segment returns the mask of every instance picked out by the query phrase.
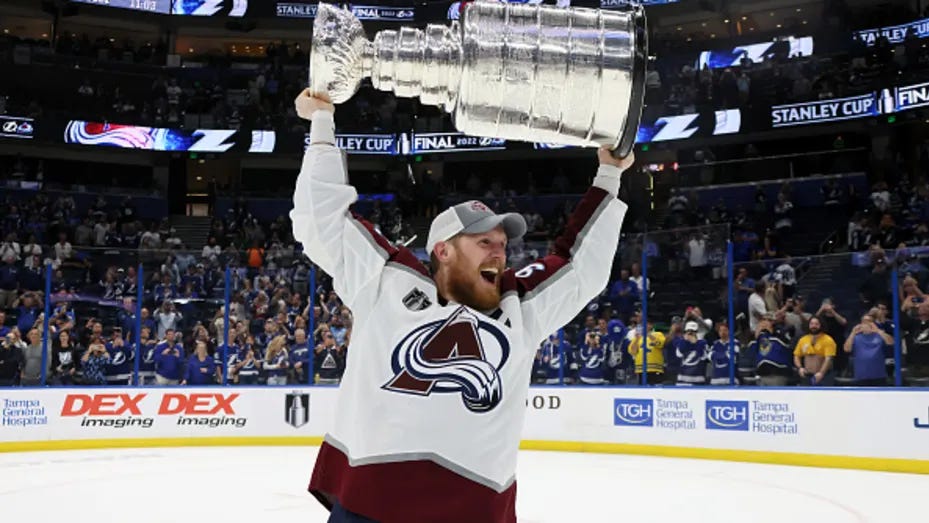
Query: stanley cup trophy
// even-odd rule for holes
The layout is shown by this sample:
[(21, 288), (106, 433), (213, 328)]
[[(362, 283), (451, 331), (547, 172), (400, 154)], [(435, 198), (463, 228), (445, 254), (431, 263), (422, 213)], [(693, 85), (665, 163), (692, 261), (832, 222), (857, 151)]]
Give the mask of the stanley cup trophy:
[(514, 4), (480, 0), (467, 5), (460, 20), (448, 26), (429, 24), (424, 30), (406, 27), (378, 32), (372, 42), (367, 39), (360, 21), (349, 12), (321, 2), (315, 19), (310, 60), (310, 88), (314, 93), (328, 95), (334, 104), (345, 102), (355, 94), (363, 78), (370, 77), (374, 88), (403, 97), (419, 97), (423, 104), (439, 106), (451, 114), (458, 131), (475, 136), (579, 146), (608, 146), (619, 156), (626, 156), (633, 148), (643, 104), (647, 49), (644, 11), (639, 6), (620, 12), (580, 8), (559, 8), (555, 6)]

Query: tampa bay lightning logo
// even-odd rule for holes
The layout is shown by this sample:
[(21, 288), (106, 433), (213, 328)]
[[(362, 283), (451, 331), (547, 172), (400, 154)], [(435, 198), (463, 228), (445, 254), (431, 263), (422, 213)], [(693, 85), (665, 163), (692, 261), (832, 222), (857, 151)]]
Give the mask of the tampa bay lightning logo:
[(492, 411), (502, 400), (503, 388), (499, 372), (508, 360), (510, 349), (508, 340), (497, 327), (481, 319), (464, 307), (459, 307), (446, 319), (428, 323), (417, 328), (403, 338), (394, 349), (391, 362), (395, 376), (381, 388), (389, 391), (426, 396), (436, 393), (460, 393), (465, 407), (472, 412), (479, 413)]

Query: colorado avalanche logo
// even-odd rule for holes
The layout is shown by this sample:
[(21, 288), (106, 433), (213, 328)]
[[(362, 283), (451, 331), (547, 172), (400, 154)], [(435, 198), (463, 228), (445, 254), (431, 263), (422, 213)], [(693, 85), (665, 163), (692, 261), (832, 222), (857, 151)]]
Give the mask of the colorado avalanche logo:
[(448, 319), (432, 322), (417, 328), (403, 339), (394, 349), (391, 363), (395, 375), (383, 388), (391, 391), (426, 396), (436, 393), (460, 393), (464, 404), (468, 410), (478, 413), (489, 412), (501, 402), (503, 393), (501, 378), (498, 372), (507, 361), (510, 349), (508, 341), (501, 331), (490, 323), (481, 321), (464, 307), (459, 307)]

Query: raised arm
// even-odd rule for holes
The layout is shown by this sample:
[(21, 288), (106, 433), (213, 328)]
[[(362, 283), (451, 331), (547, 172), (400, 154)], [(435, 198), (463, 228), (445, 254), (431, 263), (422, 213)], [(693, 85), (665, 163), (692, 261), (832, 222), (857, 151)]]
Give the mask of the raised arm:
[(567, 323), (606, 287), (608, 282), (619, 238), (621, 226), (627, 209), (626, 204), (617, 199), (622, 173), (634, 163), (633, 155), (623, 159), (613, 158), (608, 150), (602, 148), (599, 152), (600, 166), (593, 183), (576, 207), (563, 232), (555, 241), (553, 252), (512, 275), (515, 280), (515, 287), (520, 296), (528, 335), (533, 344), (542, 340), (550, 333)]
[(312, 97), (307, 89), (295, 100), (298, 116), (312, 121), (309, 146), (306, 151), (294, 194), (294, 207), (291, 213), (294, 238), (303, 244), (306, 255), (333, 279), (333, 286), (342, 300), (354, 310), (374, 301), (358, 299), (366, 292), (375, 292), (377, 282), (386, 262), (397, 253), (397, 249), (374, 230), (373, 226), (349, 211), (349, 207), (357, 200), (357, 191), (349, 184), (344, 153), (335, 145), (334, 106), (325, 99)]

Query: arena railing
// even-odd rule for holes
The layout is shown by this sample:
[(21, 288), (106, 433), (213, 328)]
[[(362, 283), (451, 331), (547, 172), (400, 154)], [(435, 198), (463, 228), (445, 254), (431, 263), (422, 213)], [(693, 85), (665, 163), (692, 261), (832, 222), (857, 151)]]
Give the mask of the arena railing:
[[(929, 386), (920, 317), (929, 323), (929, 297), (923, 293), (929, 274), (921, 259), (929, 255), (927, 247), (777, 259), (774, 247), (751, 262), (734, 262), (746, 255), (745, 245), (732, 243), (727, 224), (625, 236), (621, 241), (611, 283), (573, 322), (554, 332), (538, 349), (532, 380), (536, 385), (619, 386), (686, 384), (677, 352), (682, 332), (691, 321), (697, 323), (697, 333), (712, 349), (724, 323), (732, 334), (725, 346), (706, 356), (704, 378), (693, 381), (732, 386)], [(21, 266), (19, 291), (4, 291), (3, 304), (8, 313), (3, 342), (27, 347), (33, 371), (38, 357), (42, 358), (36, 375), (0, 376), (8, 386), (89, 386), (77, 362), (95, 335), (106, 346), (115, 367), (99, 385), (124, 386), (152, 384), (155, 372), (151, 350), (165, 341), (168, 327), (181, 330), (182, 355), (188, 359), (198, 339), (207, 340), (219, 385), (266, 384), (267, 379), (243, 380), (234, 371), (239, 348), (251, 344), (258, 357), (270, 338), (283, 334), (292, 349), (295, 329), (305, 330), (308, 352), (289, 356), (303, 363), (304, 371), (286, 370), (286, 384), (336, 385), (344, 368), (344, 348), (336, 352), (323, 371), (316, 349), (329, 333), (342, 344), (351, 327), (351, 314), (332, 292), (328, 277), (299, 254), (266, 257), (260, 266), (249, 266), (249, 251), (219, 253), (110, 249), (77, 249), (71, 261), (46, 263), (44, 270)], [(821, 377), (816, 377), (818, 363), (802, 342), (814, 315), (831, 339), (834, 358)], [(511, 261), (523, 264), (547, 252), (547, 243), (529, 242), (510, 250)], [(870, 319), (887, 337), (877, 353), (868, 340), (856, 342), (861, 322)], [(68, 357), (52, 347), (62, 344), (61, 330), (69, 330), (83, 352)], [(599, 355), (585, 347), (585, 323), (592, 320), (601, 340)], [(636, 263), (642, 267), (629, 276), (648, 282), (643, 285), (616, 284), (624, 270)], [(29, 332), (35, 328), (41, 339), (30, 344)], [(759, 322), (768, 324), (768, 336), (760, 336)], [(642, 332), (650, 334), (642, 351)], [(750, 299), (760, 281), (758, 299)], [(603, 317), (606, 331), (596, 322)]]

